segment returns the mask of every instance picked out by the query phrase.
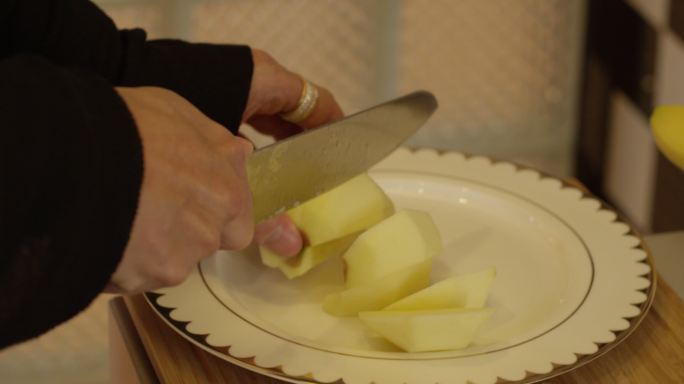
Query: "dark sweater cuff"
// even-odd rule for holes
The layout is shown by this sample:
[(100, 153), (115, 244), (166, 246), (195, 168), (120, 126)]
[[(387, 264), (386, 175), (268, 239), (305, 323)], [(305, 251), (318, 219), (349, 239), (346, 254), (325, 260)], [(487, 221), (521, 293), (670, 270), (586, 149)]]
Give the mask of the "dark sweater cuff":
[(118, 83), (122, 85), (133, 86), (147, 85), (163, 87), (174, 91), (188, 100), (210, 118), (225, 126), (234, 133), (238, 130), (247, 101), (253, 72), (253, 63), (251, 50), (248, 46), (234, 45), (193, 44), (175, 40), (157, 40), (145, 42), (145, 33), (141, 30), (129, 30), (121, 32), (124, 51), (122, 70)]
[(8, 108), (3, 115), (4, 141), (0, 144), (9, 163), (0, 168), (4, 181), (12, 187), (3, 191), (1, 224), (13, 224), (2, 237), (3, 252), (0, 285), (0, 347), (39, 335), (83, 310), (104, 288), (118, 264), (126, 247), (135, 215), (143, 176), (142, 145), (135, 125), (124, 103), (108, 82), (93, 73), (59, 68), (38, 57), (22, 56), (5, 61), (7, 94), (0, 92), (0, 99)]
[(125, 103), (109, 82), (94, 73), (79, 70), (73, 72), (73, 89), (81, 98), (84, 121), (83, 130), (78, 137), (72, 138), (82, 150), (72, 148), (76, 157), (72, 157), (75, 170), (72, 181), (65, 184), (74, 186), (72, 204), (63, 217), (72, 225), (60, 225), (60, 229), (67, 230), (56, 237), (66, 237), (74, 233), (87, 234), (65, 246), (64, 253), (84, 256), (80, 261), (84, 275), (82, 281), (74, 281), (71, 287), (83, 292), (76, 310), (89, 302), (104, 289), (121, 259), (126, 248), (137, 211), (144, 173), (143, 147), (136, 125)]

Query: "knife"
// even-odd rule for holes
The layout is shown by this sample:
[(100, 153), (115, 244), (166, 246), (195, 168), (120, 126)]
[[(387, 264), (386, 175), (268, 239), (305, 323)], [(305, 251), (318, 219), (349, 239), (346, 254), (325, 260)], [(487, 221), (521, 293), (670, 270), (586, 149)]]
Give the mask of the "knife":
[(255, 222), (260, 222), (275, 214), (284, 211), (339, 185), (357, 175), (366, 171), (392, 152), (424, 124), (438, 106), (434, 96), (426, 91), (418, 91), (375, 106), (342, 119), (298, 134), (255, 151), (247, 160), (247, 176), (253, 199)]

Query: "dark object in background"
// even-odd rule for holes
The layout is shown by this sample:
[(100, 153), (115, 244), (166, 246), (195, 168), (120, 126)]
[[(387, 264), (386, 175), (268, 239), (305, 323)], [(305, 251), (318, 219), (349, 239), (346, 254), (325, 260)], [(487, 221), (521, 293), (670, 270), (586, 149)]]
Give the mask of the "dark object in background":
[[(648, 23), (635, 9), (624, 0), (588, 1), (588, 25), (585, 47), (584, 77), (582, 86), (576, 159), (576, 176), (593, 192), (610, 202), (610, 198), (603, 192), (604, 167), (606, 160), (608, 119), (611, 108), (611, 98), (614, 91), (622, 91), (648, 120), (654, 106), (654, 87), (659, 31)], [(659, 232), (684, 229), (684, 174), (659, 154), (652, 202), (651, 232)], [(684, 43), (684, 0), (672, 0), (670, 7), (670, 27)]]

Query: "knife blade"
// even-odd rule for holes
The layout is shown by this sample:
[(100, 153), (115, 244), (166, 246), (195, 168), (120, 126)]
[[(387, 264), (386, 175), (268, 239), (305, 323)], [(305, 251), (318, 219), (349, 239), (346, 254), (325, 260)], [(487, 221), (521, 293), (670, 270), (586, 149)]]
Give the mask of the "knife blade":
[(388, 155), (423, 125), (438, 106), (434, 96), (426, 91), (418, 91), (375, 106), (342, 119), (290, 137), (255, 151), (247, 160), (247, 174), (254, 207), (255, 222), (260, 222), (279, 212), (284, 211), (339, 185), (353, 177), (365, 171)]

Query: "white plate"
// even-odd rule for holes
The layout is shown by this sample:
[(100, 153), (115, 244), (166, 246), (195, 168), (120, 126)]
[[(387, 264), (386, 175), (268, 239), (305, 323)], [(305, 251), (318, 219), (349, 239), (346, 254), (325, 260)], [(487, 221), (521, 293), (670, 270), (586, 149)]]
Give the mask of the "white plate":
[(449, 383), (495, 383), (498, 379), (530, 382), (543, 380), (577, 367), (613, 347), (636, 327), (652, 302), (655, 286), (652, 261), (635, 234), (599, 201), (558, 180), (505, 162), (494, 163), (486, 158), (401, 149), (374, 168), (371, 174), (398, 206), (430, 211), (442, 235), (446, 248), (434, 264), (432, 280), (493, 266), (498, 270), (488, 305), (497, 311), (469, 348), (459, 351), (405, 354), (365, 329), (356, 318), (336, 318), (321, 311), (323, 296), (342, 287), (342, 271), (340, 259), (331, 260), (298, 280), (288, 281), (278, 271), (263, 267), (253, 249), (240, 253), (220, 252), (204, 262), (182, 285), (146, 295), (153, 307), (175, 330), (211, 354), (263, 374), (291, 382), (398, 383), (420, 384)]

